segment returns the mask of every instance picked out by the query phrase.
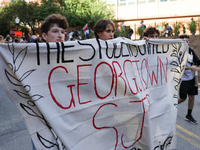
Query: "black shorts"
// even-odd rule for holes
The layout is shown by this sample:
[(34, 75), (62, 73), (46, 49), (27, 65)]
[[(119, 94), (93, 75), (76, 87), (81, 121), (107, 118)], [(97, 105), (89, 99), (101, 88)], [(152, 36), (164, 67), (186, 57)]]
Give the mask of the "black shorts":
[(182, 81), (179, 92), (179, 95), (181, 99), (186, 99), (187, 98), (187, 94), (190, 95), (198, 95), (198, 87), (195, 87), (194, 85), (195, 81), (193, 78), (192, 80), (186, 81)]

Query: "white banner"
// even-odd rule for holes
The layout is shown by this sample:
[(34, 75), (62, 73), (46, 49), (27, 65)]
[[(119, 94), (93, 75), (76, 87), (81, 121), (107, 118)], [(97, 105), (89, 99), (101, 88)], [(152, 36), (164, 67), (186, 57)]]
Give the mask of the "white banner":
[(109, 41), (104, 41), (95, 39), (58, 43), (39, 43), (17, 44), (0, 44), (0, 75), (1, 85), (10, 99), (16, 106), (23, 116), (25, 122), (33, 140), (37, 150), (44, 150), (48, 149), (55, 150), (139, 150), (153, 150), (176, 149), (176, 123), (178, 91), (187, 58), (188, 44), (183, 40), (176, 39), (170, 40), (150, 40), (147, 44), (145, 40), (139, 41), (132, 41), (128, 39), (117, 38)]

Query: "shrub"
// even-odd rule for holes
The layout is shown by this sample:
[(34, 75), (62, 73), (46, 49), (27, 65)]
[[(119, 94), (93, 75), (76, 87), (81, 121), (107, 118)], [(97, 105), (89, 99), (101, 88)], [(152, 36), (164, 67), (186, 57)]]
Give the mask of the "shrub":
[(128, 35), (129, 31), (128, 27), (121, 27), (121, 30), (120, 31), (116, 31), (115, 34), (117, 37), (124, 37), (128, 38)]
[(137, 30), (136, 35), (137, 33), (140, 37), (140, 39), (142, 39), (142, 35), (145, 29), (140, 27), (138, 27)]
[(175, 36), (178, 36), (180, 34), (180, 30), (182, 23), (180, 22), (175, 21), (177, 22), (173, 24), (174, 32)]
[(188, 28), (192, 34), (193, 36), (196, 32), (196, 30), (197, 26), (196, 21), (193, 20), (193, 17), (191, 20), (193, 21), (189, 24), (188, 25), (189, 27)]

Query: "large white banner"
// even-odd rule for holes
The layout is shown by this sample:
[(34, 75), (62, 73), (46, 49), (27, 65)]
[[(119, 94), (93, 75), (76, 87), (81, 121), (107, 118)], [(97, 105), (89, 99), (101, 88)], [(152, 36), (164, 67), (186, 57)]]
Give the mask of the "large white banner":
[(117, 38), (109, 41), (104, 41), (95, 39), (58, 43), (39, 43), (17, 44), (0, 44), (0, 77), (1, 85), (10, 99), (16, 106), (22, 115), (33, 140), (37, 150), (44, 150), (48, 149), (55, 150), (142, 150), (161, 150), (176, 149), (176, 123), (178, 91), (187, 58), (188, 44), (183, 40), (176, 39), (170, 40), (150, 40), (147, 44), (145, 40), (137, 41), (132, 41), (128, 39)]

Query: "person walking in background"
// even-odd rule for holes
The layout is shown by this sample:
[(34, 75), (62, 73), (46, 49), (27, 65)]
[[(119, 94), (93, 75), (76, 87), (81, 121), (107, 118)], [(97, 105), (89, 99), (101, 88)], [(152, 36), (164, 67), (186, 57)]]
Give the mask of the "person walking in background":
[(131, 37), (134, 32), (132, 28), (131, 29), (129, 25), (128, 31), (129, 29), (128, 38), (131, 39)]
[(78, 35), (79, 33), (77, 29), (78, 28), (75, 28), (73, 36), (75, 39), (78, 39)]
[(71, 30), (71, 32), (69, 32), (69, 40), (72, 41), (73, 41), (74, 30)]
[(12, 39), (10, 35), (8, 34), (5, 39), (5, 43), (12, 43)]
[(168, 34), (167, 32), (168, 36), (170, 36), (172, 35), (172, 28), (167, 22), (167, 28)]
[(115, 30), (116, 30), (115, 25), (112, 20), (106, 19), (102, 19), (98, 21), (97, 21), (94, 27), (94, 32), (95, 36), (97, 39), (106, 40), (112, 39), (114, 38), (114, 34)]
[(145, 25), (143, 20), (141, 20), (140, 24), (140, 28), (146, 29), (146, 25)]
[(88, 38), (89, 40), (90, 36), (91, 30), (89, 26), (84, 33), (87, 40)]
[[(196, 55), (194, 51), (190, 48), (189, 47), (189, 52), (184, 73), (183, 72), (182, 82), (180, 86), (179, 93), (178, 104), (179, 104), (185, 101), (188, 94), (189, 99), (188, 100), (188, 109), (187, 114), (185, 118), (185, 120), (195, 124), (197, 124), (197, 121), (193, 118), (192, 113), (193, 108), (194, 104), (194, 101), (195, 95), (198, 95), (198, 86), (195, 86), (194, 72), (196, 71), (200, 71), (200, 68), (195, 65), (200, 65), (200, 61), (198, 57)], [(189, 36), (187, 35), (182, 35), (178, 38), (184, 39), (189, 43)]]

